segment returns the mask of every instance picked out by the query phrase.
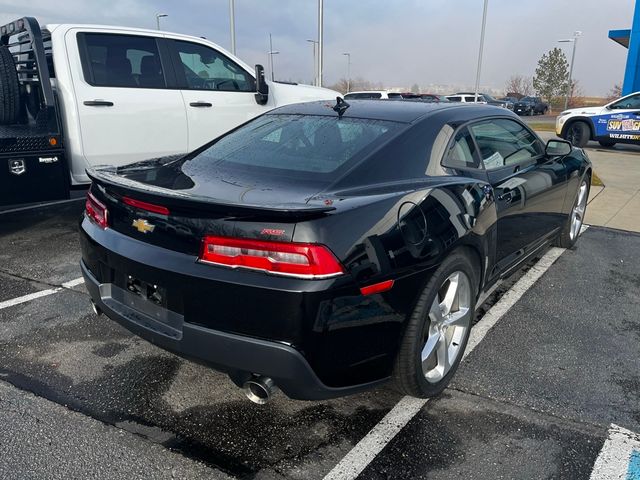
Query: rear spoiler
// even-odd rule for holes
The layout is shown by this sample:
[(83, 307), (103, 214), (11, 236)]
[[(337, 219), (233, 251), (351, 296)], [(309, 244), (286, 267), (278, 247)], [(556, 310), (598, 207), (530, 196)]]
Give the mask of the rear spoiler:
[(276, 216), (304, 217), (324, 214), (336, 210), (337, 207), (321, 205), (311, 205), (304, 203), (270, 204), (259, 204), (237, 203), (219, 199), (188, 194), (177, 191), (150, 185), (126, 178), (117, 174), (117, 168), (112, 166), (96, 166), (86, 170), (87, 175), (95, 184), (112, 188), (119, 193), (134, 192), (144, 195), (159, 196), (186, 207), (204, 208), (213, 206), (227, 208), (239, 213), (249, 214), (254, 213), (265, 214)]

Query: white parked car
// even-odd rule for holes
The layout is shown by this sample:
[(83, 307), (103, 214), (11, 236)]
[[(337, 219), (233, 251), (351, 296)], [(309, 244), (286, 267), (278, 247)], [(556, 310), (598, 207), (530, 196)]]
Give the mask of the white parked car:
[(611, 147), (617, 143), (640, 144), (640, 92), (635, 92), (602, 106), (574, 108), (561, 112), (556, 118), (556, 134), (579, 147), (584, 147), (591, 140), (595, 140), (605, 147)]
[(487, 102), (482, 95), (479, 95), (476, 103), (474, 94), (454, 94), (456, 95), (451, 95), (444, 97), (451, 102), (466, 103), (470, 103), (487, 104)]
[(370, 91), (361, 91), (349, 92), (342, 97), (346, 100), (353, 99), (402, 99), (403, 97), (401, 93), (397, 92), (389, 92), (385, 90), (372, 90)]
[(222, 134), (275, 107), (305, 101), (335, 99), (340, 93), (331, 90), (309, 86), (265, 81), (262, 67), (257, 65), (255, 70), (238, 58), (206, 39), (180, 34), (133, 28), (67, 24), (40, 26), (34, 18), (26, 17), (0, 27), (0, 205), (68, 197), (69, 187), (89, 183), (85, 168), (99, 164), (122, 165), (141, 160), (190, 152)]

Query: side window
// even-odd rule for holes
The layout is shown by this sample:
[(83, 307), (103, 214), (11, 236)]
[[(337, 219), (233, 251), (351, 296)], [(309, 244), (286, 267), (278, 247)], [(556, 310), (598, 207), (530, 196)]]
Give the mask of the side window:
[(188, 89), (201, 90), (235, 91), (250, 92), (255, 90), (253, 78), (245, 70), (217, 51), (206, 46), (194, 43), (181, 41), (174, 41), (185, 75)]
[(469, 127), (476, 141), (485, 169), (490, 170), (531, 160), (543, 154), (543, 147), (536, 137), (523, 126), (515, 121), (507, 119), (494, 119), (477, 123)]
[(166, 86), (156, 40), (152, 37), (110, 34), (86, 33), (79, 35), (80, 49), (82, 57), (85, 80), (92, 85), (108, 87), (150, 88), (161, 88)]
[(446, 167), (455, 168), (461, 168), (466, 169), (479, 167), (479, 158), (476, 152), (476, 148), (470, 133), (465, 127), (457, 133), (451, 146), (446, 153), (442, 165)]
[(639, 95), (635, 95), (621, 100), (609, 106), (612, 109), (640, 109), (640, 93)]
[[(468, 103), (474, 103), (475, 101), (475, 96), (466, 96), (465, 98), (465, 102)], [(478, 96), (478, 102), (483, 101), (483, 98), (480, 96)]]
[(446, 97), (451, 102), (461, 102), (461, 97), (457, 96)]

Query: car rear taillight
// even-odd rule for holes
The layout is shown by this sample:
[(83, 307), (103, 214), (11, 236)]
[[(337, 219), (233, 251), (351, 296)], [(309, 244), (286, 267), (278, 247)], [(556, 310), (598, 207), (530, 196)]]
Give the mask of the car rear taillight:
[(86, 200), (85, 207), (86, 214), (89, 219), (95, 223), (100, 227), (104, 229), (108, 227), (108, 212), (106, 206), (101, 202), (90, 192), (88, 191)]
[(343, 274), (344, 270), (341, 264), (326, 246), (315, 244), (268, 241), (212, 236), (206, 236), (203, 241), (201, 254), (199, 260), (203, 262), (235, 268), (245, 268), (263, 271), (279, 275), (313, 279), (318, 278), (326, 278)]
[(169, 209), (164, 206), (150, 203), (138, 200), (125, 196), (122, 199), (123, 203), (138, 209), (164, 215), (169, 215)]

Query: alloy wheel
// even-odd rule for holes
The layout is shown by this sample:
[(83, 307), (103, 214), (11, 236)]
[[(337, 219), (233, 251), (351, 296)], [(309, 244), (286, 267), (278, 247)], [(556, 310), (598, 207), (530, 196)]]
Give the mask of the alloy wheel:
[(586, 207), (588, 187), (587, 183), (584, 179), (580, 186), (576, 202), (571, 214), (570, 238), (572, 241), (576, 239), (583, 223)]
[(567, 137), (566, 139), (573, 145), (579, 145), (582, 138), (582, 132), (579, 127), (578, 124), (573, 124), (575, 125), (572, 125), (567, 133)]
[(472, 311), (471, 284), (468, 276), (463, 271), (455, 271), (445, 280), (439, 290), (431, 306), (429, 313), (429, 325), (421, 355), (422, 372), (429, 383), (436, 383), (443, 379), (451, 369), (462, 352), (462, 348), (470, 327)]

